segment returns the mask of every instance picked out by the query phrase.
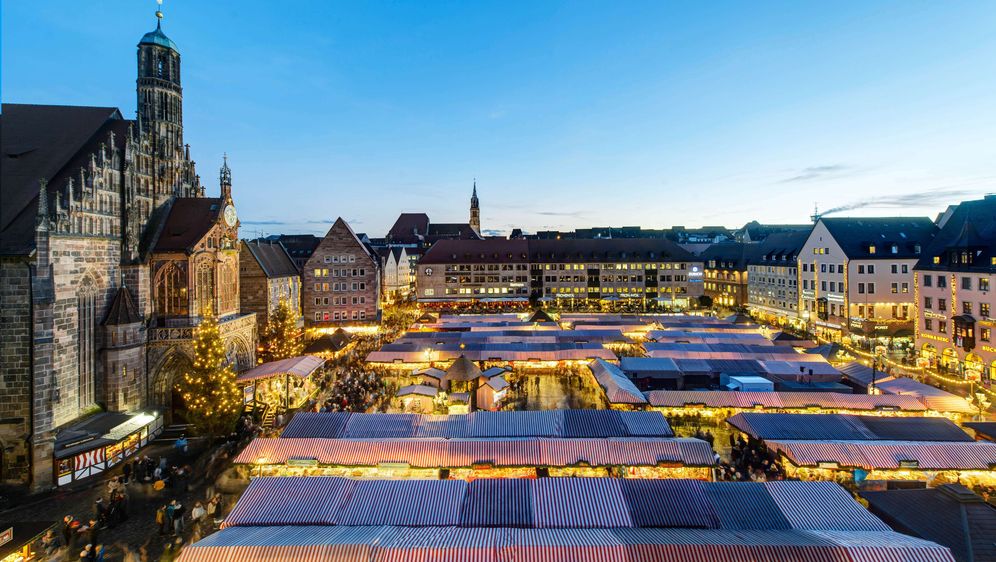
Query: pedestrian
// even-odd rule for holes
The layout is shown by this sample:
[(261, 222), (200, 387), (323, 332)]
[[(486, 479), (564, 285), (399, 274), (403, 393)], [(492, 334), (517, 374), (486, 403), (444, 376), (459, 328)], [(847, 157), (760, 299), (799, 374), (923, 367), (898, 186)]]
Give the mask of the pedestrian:
[(217, 518), (218, 513), (219, 495), (215, 495), (207, 502), (206, 512), (206, 516), (212, 520)]
[(130, 462), (125, 462), (123, 468), (123, 484), (127, 485), (129, 483), (132, 472), (132, 466)]
[(199, 522), (203, 516), (204, 517), (206, 513), (206, 509), (202, 506), (201, 502), (197, 501), (191, 511), (191, 518), (192, 522)]
[(70, 515), (66, 515), (63, 520), (62, 535), (63, 533), (63, 544), (68, 547), (72, 547), (72, 539), (74, 534), (74, 530), (73, 526), (74, 518)]
[(184, 529), (183, 520), (185, 510), (184, 506), (175, 500), (174, 499), (175, 507), (173, 515), (174, 532), (177, 536), (181, 535)]
[(175, 499), (166, 505), (165, 512), (165, 523), (166, 525), (165, 534), (172, 534), (175, 528), (174, 524), (174, 520), (176, 508), (177, 503)]
[(174, 446), (178, 454), (185, 456), (187, 452), (188, 448), (188, 440), (186, 439), (185, 434), (181, 434), (180, 438), (175, 441)]
[(96, 520), (91, 519), (89, 523), (86, 535), (87, 542), (91, 545), (97, 544), (99, 535), (100, 526)]
[(47, 556), (51, 558), (58, 547), (58, 540), (53, 530), (52, 529), (48, 529), (40, 541), (40, 548), (45, 554)]
[(105, 549), (104, 545), (97, 545), (94, 549), (94, 553), (93, 562), (105, 562)]
[(159, 528), (159, 535), (165, 535), (167, 527), (166, 524), (167, 514), (167, 506), (162, 504), (157, 510), (155, 514), (155, 520), (156, 524)]

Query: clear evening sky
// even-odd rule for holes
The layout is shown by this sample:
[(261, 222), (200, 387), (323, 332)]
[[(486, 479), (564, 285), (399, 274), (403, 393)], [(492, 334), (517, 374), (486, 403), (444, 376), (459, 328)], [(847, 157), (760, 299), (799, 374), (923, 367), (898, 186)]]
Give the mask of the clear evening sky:
[[(552, 2), (351, 2), (166, 0), (164, 30), (181, 48), (186, 136), (209, 194), (217, 192), (217, 172), (224, 150), (230, 157), (244, 236), (265, 233), (325, 232), (331, 219), (342, 215), (359, 231), (382, 237), (400, 211), (426, 211), (434, 222), (466, 221), (472, 179), (477, 178), (484, 230), (507, 231), (515, 225), (528, 231), (594, 226), (741, 225), (748, 221), (805, 223), (816, 201), (822, 209), (870, 201), (874, 205), (846, 212), (852, 215), (933, 215), (948, 204), (996, 190), (996, 2)], [(135, 44), (155, 24), (153, 0), (6, 0), (2, 2), (2, 94), (3, 102), (115, 106), (134, 116)]]

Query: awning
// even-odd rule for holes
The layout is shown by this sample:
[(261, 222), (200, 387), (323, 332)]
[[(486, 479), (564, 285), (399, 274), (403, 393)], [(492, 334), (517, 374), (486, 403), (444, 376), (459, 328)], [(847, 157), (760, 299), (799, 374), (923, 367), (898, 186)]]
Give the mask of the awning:
[(282, 360), (265, 363), (242, 373), (237, 376), (237, 381), (250, 381), (288, 375), (300, 378), (306, 378), (324, 365), (325, 359), (319, 357), (306, 355)]

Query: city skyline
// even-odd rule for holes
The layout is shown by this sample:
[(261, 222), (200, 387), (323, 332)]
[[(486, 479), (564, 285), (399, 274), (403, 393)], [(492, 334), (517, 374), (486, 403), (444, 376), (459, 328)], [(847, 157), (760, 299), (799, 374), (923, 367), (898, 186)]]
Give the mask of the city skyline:
[[(992, 191), (996, 165), (988, 135), (996, 123), (994, 38), (986, 30), (996, 10), (986, 5), (951, 7), (901, 3), (825, 8), (769, 4), (759, 13), (731, 4), (703, 6), (635, 5), (574, 9), (576, 5), (352, 6), (301, 5), (291, 12), (258, 1), (225, 6), (166, 1), (164, 30), (178, 45), (184, 61), (185, 133), (209, 194), (217, 191), (215, 172), (227, 150), (233, 168), (235, 197), (245, 233), (325, 233), (337, 215), (346, 218), (356, 231), (383, 236), (400, 211), (425, 212), (437, 222), (465, 221), (472, 180), (477, 177), (484, 234), (600, 226), (741, 225), (748, 221), (804, 223), (816, 202), (823, 209), (872, 203), (841, 215), (934, 215), (948, 205)], [(134, 113), (132, 44), (155, 23), (153, 2), (113, 2), (82, 11), (66, 1), (40, 6), (4, 4), (4, 102), (117, 106), (128, 118)]]

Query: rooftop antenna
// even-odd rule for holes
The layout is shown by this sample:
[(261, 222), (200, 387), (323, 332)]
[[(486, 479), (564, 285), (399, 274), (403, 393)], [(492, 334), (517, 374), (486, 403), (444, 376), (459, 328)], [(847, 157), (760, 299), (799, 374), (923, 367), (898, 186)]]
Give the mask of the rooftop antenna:
[(814, 224), (820, 220), (821, 216), (818, 210), (818, 203), (814, 203), (814, 211), (812, 216), (810, 217)]

